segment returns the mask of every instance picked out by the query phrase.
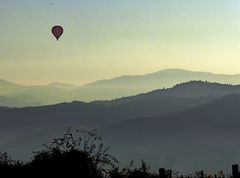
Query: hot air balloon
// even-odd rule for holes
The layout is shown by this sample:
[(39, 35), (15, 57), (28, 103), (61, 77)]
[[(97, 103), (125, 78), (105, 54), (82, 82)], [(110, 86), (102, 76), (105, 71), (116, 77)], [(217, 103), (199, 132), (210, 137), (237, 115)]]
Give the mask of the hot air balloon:
[(62, 35), (64, 30), (62, 26), (57, 25), (57, 26), (52, 27), (52, 34), (56, 37), (57, 41), (61, 35)]

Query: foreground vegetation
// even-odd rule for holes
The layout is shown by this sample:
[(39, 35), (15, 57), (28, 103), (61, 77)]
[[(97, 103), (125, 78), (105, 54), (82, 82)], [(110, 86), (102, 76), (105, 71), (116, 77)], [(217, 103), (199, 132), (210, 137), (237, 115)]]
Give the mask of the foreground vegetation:
[(30, 162), (15, 161), (10, 158), (7, 153), (0, 153), (0, 171), (1, 175), (14, 176), (23, 176), (40, 177), (51, 176), (56, 177), (60, 176), (90, 178), (162, 178), (170, 178), (174, 177), (179, 178), (187, 177), (190, 178), (194, 177), (198, 178), (226, 178), (222, 171), (219, 172), (215, 175), (208, 175), (203, 173), (203, 171), (196, 171), (195, 173), (183, 176), (171, 170), (160, 169), (160, 173), (156, 173), (150, 172), (150, 168), (142, 159), (140, 168), (134, 168), (132, 161), (129, 167), (120, 169), (118, 166), (118, 162), (116, 158), (108, 153), (110, 147), (105, 147), (102, 142), (102, 138), (97, 134), (95, 130), (91, 131), (78, 130), (72, 131), (69, 127), (67, 131), (62, 137), (52, 139), (50, 142), (43, 144), (41, 149), (39, 151), (33, 152), (33, 156)]

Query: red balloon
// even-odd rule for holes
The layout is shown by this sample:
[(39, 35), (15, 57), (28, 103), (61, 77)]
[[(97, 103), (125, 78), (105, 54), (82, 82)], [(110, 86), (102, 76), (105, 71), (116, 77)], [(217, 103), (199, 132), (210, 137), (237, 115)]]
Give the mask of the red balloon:
[(56, 37), (57, 41), (61, 35), (62, 35), (64, 30), (62, 26), (57, 26), (59, 25), (52, 27), (52, 34)]

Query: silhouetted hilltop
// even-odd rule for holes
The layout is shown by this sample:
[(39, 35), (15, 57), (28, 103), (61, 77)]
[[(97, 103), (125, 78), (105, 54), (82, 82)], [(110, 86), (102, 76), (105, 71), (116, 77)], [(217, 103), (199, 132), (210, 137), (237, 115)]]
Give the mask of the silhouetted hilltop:
[(134, 101), (138, 101), (142, 99), (146, 99), (173, 98), (210, 98), (215, 99), (215, 98), (234, 93), (240, 93), (240, 85), (233, 85), (227, 84), (213, 83), (206, 81), (191, 81), (182, 83), (176, 85), (171, 88), (167, 88), (154, 90), (150, 92), (146, 93), (139, 94), (134, 96), (126, 97), (121, 98), (107, 101), (96, 101), (91, 103), (110, 105), (116, 105), (130, 102)]

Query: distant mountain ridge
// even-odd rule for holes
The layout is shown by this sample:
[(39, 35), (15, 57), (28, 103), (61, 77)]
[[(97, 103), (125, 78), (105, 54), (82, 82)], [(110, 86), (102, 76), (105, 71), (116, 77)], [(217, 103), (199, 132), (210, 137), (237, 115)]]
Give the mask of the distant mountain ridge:
[(198, 72), (186, 70), (178, 69), (166, 69), (157, 72), (151, 73), (144, 75), (126, 76), (122, 76), (115, 78), (107, 80), (102, 80), (87, 84), (73, 91), (74, 95), (81, 99), (85, 101), (100, 100), (119, 98), (126, 96), (137, 95), (135, 94), (143, 93), (158, 89), (172, 87), (177, 84), (194, 80), (199, 80), (204, 81), (215, 82), (225, 84), (240, 84), (240, 74), (234, 75), (215, 74), (207, 72)]
[[(14, 84), (14, 83), (3, 80), (0, 80), (0, 96), (7, 98), (10, 100), (11, 98), (11, 102), (7, 102), (0, 98), (0, 106), (18, 107), (42, 105), (52, 104), (56, 103), (60, 103), (66, 101), (72, 101), (71, 97), (70, 97), (68, 92), (75, 87), (72, 85), (63, 84), (59, 83), (55, 83), (47, 85), (30, 86), (18, 84)], [(16, 102), (13, 101), (15, 100)]]
[(54, 82), (55, 83), (51, 83), (47, 86), (51, 86), (54, 87), (68, 91), (74, 90), (75, 89), (79, 87), (75, 85), (62, 83)]
[[(27, 100), (26, 97), (28, 96), (21, 96), (13, 98), (10, 97), (0, 96), (0, 107), (6, 107), (4, 106), (11, 107), (18, 107), (33, 106), (39, 106), (39, 103), (35, 103), (38, 101), (36, 100), (31, 102), (31, 100)], [(23, 101), (22, 99), (21, 101), (21, 97), (24, 97)]]
[[(74, 100), (79, 101), (84, 101), (88, 102), (98, 100), (110, 100), (139, 94), (148, 92), (159, 89), (172, 87), (177, 84), (194, 80), (198, 80), (221, 83), (226, 84), (240, 84), (240, 75), (230, 75), (216, 74), (205, 72), (197, 72), (179, 69), (167, 69), (156, 72), (143, 75), (127, 76), (123, 76), (107, 80), (101, 80), (84, 85), (79, 87), (71, 84), (53, 83), (48, 85), (36, 86), (28, 86), (24, 85), (16, 84), (2, 80), (0, 80), (0, 96), (11, 98), (13, 102), (8, 106), (14, 107), (25, 106), (46, 105), (59, 103), (64, 102), (69, 102)], [(23, 104), (19, 104), (16, 100), (16, 104), (14, 104), (14, 99), (19, 101), (19, 97)], [(0, 107), (8, 102), (2, 102), (0, 99)], [(21, 96), (27, 96), (26, 100)]]

